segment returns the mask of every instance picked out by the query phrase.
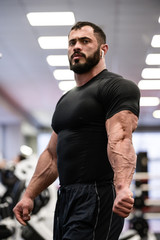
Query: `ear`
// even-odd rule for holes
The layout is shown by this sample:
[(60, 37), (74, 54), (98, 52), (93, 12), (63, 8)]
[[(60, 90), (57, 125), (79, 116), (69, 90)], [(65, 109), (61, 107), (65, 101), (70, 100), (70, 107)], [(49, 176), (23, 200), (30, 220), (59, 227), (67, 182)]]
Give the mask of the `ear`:
[(101, 47), (101, 56), (103, 59), (104, 55), (106, 55), (106, 54), (108, 50), (108, 45), (106, 44), (102, 44)]

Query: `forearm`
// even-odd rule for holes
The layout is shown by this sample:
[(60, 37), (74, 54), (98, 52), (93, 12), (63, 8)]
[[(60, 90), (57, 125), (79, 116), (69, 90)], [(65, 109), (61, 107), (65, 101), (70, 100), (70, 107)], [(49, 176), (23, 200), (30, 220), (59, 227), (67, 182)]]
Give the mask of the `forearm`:
[(120, 141), (116, 142), (112, 142), (112, 140), (109, 140), (108, 145), (108, 156), (112, 167), (114, 172), (114, 182), (116, 189), (117, 190), (118, 190), (124, 187), (129, 187), (131, 183), (136, 166), (136, 155), (132, 144), (131, 139), (127, 138), (128, 139), (121, 139)]
[(136, 155), (132, 143), (132, 132), (137, 128), (138, 118), (134, 114), (129, 111), (124, 110), (116, 114), (112, 117), (106, 121), (106, 127), (108, 138), (108, 144), (107, 149), (108, 153), (108, 157), (114, 172), (114, 181), (116, 192), (116, 196), (113, 207), (113, 211), (119, 215), (123, 217), (127, 217), (132, 210), (134, 202), (133, 194), (129, 188), (132, 180), (136, 165)]
[(32, 212), (34, 205), (34, 199), (45, 189), (51, 184), (55, 181), (58, 176), (57, 165), (57, 155), (56, 151), (57, 141), (57, 135), (53, 130), (53, 132), (47, 147), (45, 151), (40, 155), (35, 171), (31, 180), (24, 194), (22, 199), (17, 203), (13, 210), (15, 214), (16, 218), (22, 225), (26, 225), (26, 221), (30, 221), (30, 213)]
[(28, 197), (32, 199), (33, 199), (37, 196), (45, 189), (51, 184), (55, 181), (58, 176), (57, 166), (56, 161), (57, 160), (53, 159), (52, 154), (46, 149), (40, 156), (34, 173), (32, 178), (24, 194), (24, 196)]
[(125, 186), (128, 187), (130, 186), (136, 166), (136, 155), (133, 147), (132, 140), (132, 132), (136, 129), (138, 121), (138, 118), (132, 113), (128, 111), (123, 111), (114, 115), (111, 119), (107, 120), (106, 125), (107, 132), (108, 138), (108, 145), (107, 147), (109, 160), (113, 169), (114, 173), (114, 180), (116, 188), (116, 189), (120, 189)]

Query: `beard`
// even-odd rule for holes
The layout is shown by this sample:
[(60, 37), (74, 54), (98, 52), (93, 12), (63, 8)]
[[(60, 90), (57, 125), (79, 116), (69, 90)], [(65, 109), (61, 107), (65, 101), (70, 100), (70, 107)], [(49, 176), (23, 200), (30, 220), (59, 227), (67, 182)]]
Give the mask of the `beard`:
[(72, 56), (70, 60), (69, 58), (70, 67), (70, 70), (74, 71), (74, 73), (81, 74), (89, 72), (93, 67), (97, 65), (100, 60), (101, 56), (100, 58), (100, 48), (98, 48), (92, 55), (86, 58), (85, 54), (78, 52), (80, 51), (75, 52), (78, 53), (82, 55), (86, 60), (86, 62), (84, 63), (80, 63), (78, 59), (77, 58), (77, 62), (75, 61), (73, 65), (71, 61), (72, 58)]

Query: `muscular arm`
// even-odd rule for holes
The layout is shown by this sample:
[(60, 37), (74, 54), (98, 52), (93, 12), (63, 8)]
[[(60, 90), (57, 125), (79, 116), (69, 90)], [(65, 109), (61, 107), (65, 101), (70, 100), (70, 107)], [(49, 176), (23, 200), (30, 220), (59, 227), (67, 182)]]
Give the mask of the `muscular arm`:
[(58, 175), (57, 168), (57, 157), (56, 150), (57, 136), (53, 131), (51, 138), (47, 147), (40, 156), (33, 176), (26, 190), (25, 194), (29, 196), (29, 197), (33, 199), (38, 195), (51, 184), (55, 181)]
[(136, 165), (136, 155), (132, 143), (132, 132), (136, 129), (138, 120), (137, 116), (130, 112), (125, 110), (118, 113), (106, 121), (106, 128), (108, 136), (108, 148), (107, 148), (109, 160), (113, 169), (114, 173), (114, 183), (116, 191), (116, 197), (113, 208), (114, 212), (118, 213), (121, 217), (127, 217), (131, 211), (134, 201), (132, 197), (133, 195), (129, 188), (132, 180)]
[(51, 138), (47, 147), (40, 156), (34, 173), (28, 186), (25, 192), (21, 201), (15, 206), (14, 210), (13, 210), (15, 214), (17, 219), (21, 224), (26, 225), (25, 221), (28, 221), (30, 218), (30, 212), (32, 211), (33, 207), (33, 202), (36, 197), (45, 189), (51, 184), (55, 181), (58, 176), (57, 165), (57, 157), (56, 150), (57, 140), (57, 136), (55, 132), (53, 132)]

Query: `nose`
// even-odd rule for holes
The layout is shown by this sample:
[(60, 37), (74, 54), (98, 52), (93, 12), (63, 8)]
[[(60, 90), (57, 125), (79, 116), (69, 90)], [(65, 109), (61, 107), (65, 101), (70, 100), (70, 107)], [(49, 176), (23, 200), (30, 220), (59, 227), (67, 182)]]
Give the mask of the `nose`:
[(83, 50), (82, 49), (81, 43), (78, 41), (77, 41), (74, 46), (73, 50), (74, 52), (79, 51)]

